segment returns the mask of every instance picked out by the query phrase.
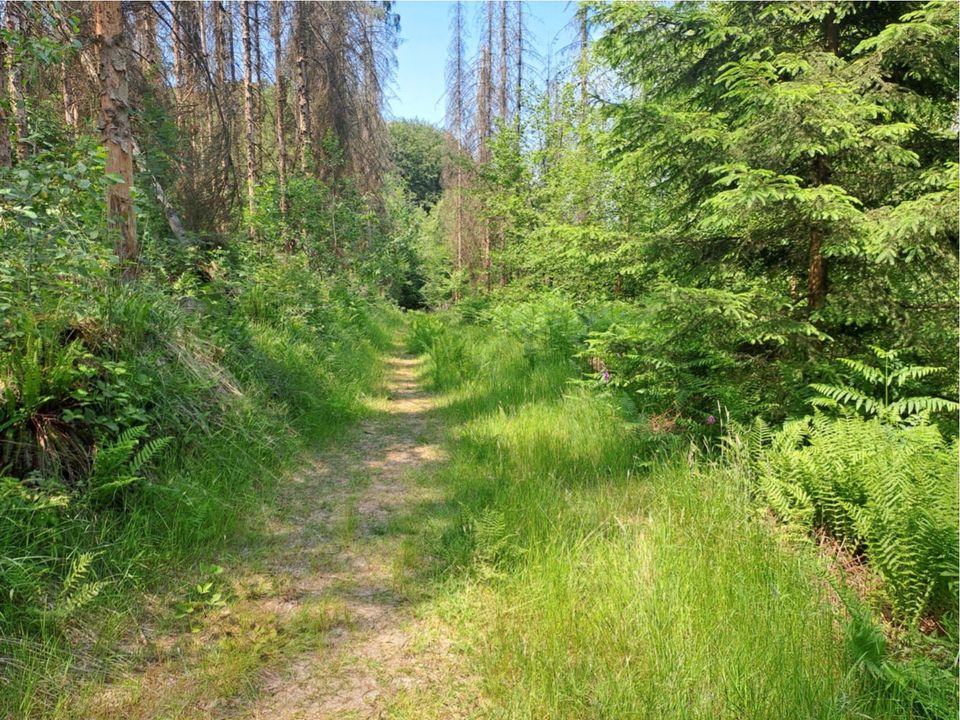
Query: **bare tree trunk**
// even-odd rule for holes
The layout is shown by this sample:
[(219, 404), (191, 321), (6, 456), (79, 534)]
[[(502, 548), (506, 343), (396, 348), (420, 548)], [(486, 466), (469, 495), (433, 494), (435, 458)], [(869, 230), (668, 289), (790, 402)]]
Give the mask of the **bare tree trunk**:
[(237, 84), (234, 29), (234, 16), (231, 3), (221, 3), (225, 10), (226, 30), (227, 37), (226, 52), (226, 56), (228, 75), (231, 85)]
[[(808, 311), (813, 312), (822, 309), (825, 303), (827, 288), (827, 268), (822, 246), (824, 238), (823, 228), (817, 223), (811, 228), (808, 249)], [(837, 54), (839, 49), (839, 31), (834, 10), (830, 10), (822, 21), (823, 48), (828, 52)], [(814, 160), (813, 179), (815, 186), (821, 186), (830, 182), (831, 174), (829, 163), (825, 157), (819, 156)]]
[(142, 73), (148, 77), (157, 70), (160, 64), (161, 55), (157, 39), (156, 15), (150, 2), (137, 2), (136, 7), (136, 33)]
[(254, 0), (253, 5), (252, 23), (254, 68), (255, 84), (255, 120), (257, 128), (255, 143), (257, 168), (259, 172), (263, 167), (263, 137), (266, 113), (263, 98), (263, 67), (261, 45), (260, 3)]
[(178, 127), (182, 128), (184, 109), (184, 97), (186, 82), (186, 63), (184, 41), (184, 29), (182, 20), (183, 6), (183, 0), (174, 0), (171, 5), (171, 19), (172, 35), (171, 39), (173, 60), (175, 115)]
[[(11, 168), (12, 161), (9, 130), (9, 120), (7, 114), (7, 99), (0, 95), (0, 168)], [(4, 36), (0, 33), (0, 94), (5, 94), (8, 89), (8, 69), (9, 65), (8, 50)]]
[(580, 111), (581, 123), (585, 122), (588, 99), (589, 60), (588, 55), (589, 45), (587, 11), (582, 7), (577, 10), (576, 16), (578, 25), (579, 47), (578, 73), (579, 77), (580, 103)]
[(136, 218), (131, 192), (133, 181), (133, 139), (129, 115), (129, 98), (127, 73), (126, 40), (121, 5), (107, 0), (93, 2), (95, 31), (100, 57), (100, 104), (101, 108), (100, 127), (107, 153), (105, 172), (109, 175), (118, 175), (122, 180), (107, 187), (108, 222), (118, 233), (115, 249), (124, 279), (131, 279), (136, 276), (138, 254)]
[(76, 98), (73, 92), (70, 78), (68, 65), (65, 60), (61, 60), (60, 66), (61, 76), (62, 95), (64, 107), (64, 118), (67, 125), (72, 128), (76, 129), (79, 124), (79, 109)]
[(279, 208), (283, 225), (282, 230), (285, 248), (288, 253), (293, 253), (296, 248), (296, 239), (286, 230), (287, 208), (286, 188), (287, 158), (285, 128), (284, 121), (286, 94), (286, 87), (282, 69), (282, 17), (283, 5), (281, 0), (274, 0), (272, 7), (272, 40), (274, 48), (275, 99), (277, 153), (278, 180), (279, 190)]
[(509, 115), (508, 99), (509, 75), (508, 10), (507, 0), (499, 0), (499, 37), (500, 47), (499, 70), (498, 107), (500, 118), (505, 125)]
[[(207, 24), (206, 3), (202, 0), (198, 4), (197, 11), (199, 27), (200, 46), (202, 69), (201, 77), (205, 80), (211, 76), (209, 46), (207, 35)], [(204, 144), (209, 147), (214, 135), (214, 96), (215, 88), (208, 88), (204, 95), (205, 125), (205, 135)]]
[(518, 0), (517, 5), (516, 28), (515, 33), (516, 43), (514, 51), (515, 55), (515, 64), (516, 78), (514, 107), (516, 130), (518, 138), (521, 132), (522, 92), (523, 88), (523, 43), (524, 39), (523, 0)]
[[(246, 149), (247, 197), (248, 210), (252, 214), (255, 209), (256, 170), (254, 138), (254, 101), (252, 83), (252, 64), (250, 31), (251, 27), (250, 0), (244, 0), (241, 5), (242, 15), (242, 34), (244, 73), (244, 113)], [(251, 223), (250, 228), (251, 236), (253, 233), (253, 228)]]
[(295, 20), (294, 24), (295, 62), (296, 69), (295, 78), (297, 101), (296, 108), (298, 164), (302, 172), (306, 172), (310, 156), (311, 133), (310, 112), (306, 84), (306, 57), (304, 44), (305, 22), (303, 15), (304, 11), (304, 5), (298, 2), (294, 4)]
[(225, 11), (223, 2), (219, 0), (214, 0), (213, 5), (214, 37), (215, 67), (215, 76), (217, 87), (225, 96), (227, 92), (226, 81), (227, 74), (226, 67), (228, 60), (227, 55), (225, 31)]
[[(450, 140), (449, 156), (445, 173), (447, 179), (452, 175), (454, 210), (455, 263), (457, 271), (462, 271), (465, 261), (463, 192), (465, 181), (463, 167), (463, 157), (466, 151), (465, 123), (466, 115), (465, 101), (464, 18), (463, 1), (458, 0), (453, 7), (452, 34), (452, 42), (448, 67), (448, 96), (447, 121)], [(454, 289), (454, 299), (458, 299), (460, 290)]]
[[(13, 114), (13, 118), (16, 131), (16, 157), (19, 162), (23, 162), (30, 154), (29, 129), (23, 87), (22, 70), (13, 53), (8, 50), (8, 63), (7, 67), (8, 93)], [(6, 10), (6, 29), (11, 37), (16, 37), (21, 43), (24, 30), (23, 26), (24, 8), (23, 2), (8, 0)]]

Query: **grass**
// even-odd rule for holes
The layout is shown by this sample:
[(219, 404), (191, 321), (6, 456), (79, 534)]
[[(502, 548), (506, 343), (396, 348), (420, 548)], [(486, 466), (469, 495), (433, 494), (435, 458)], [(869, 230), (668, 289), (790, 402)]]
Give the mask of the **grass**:
[[(368, 538), (357, 537), (361, 518), (355, 491), (367, 482), (363, 474), (352, 475), (329, 528), (332, 540), (362, 554), (364, 542), (382, 549), (391, 593), (411, 609), (420, 633), (408, 650), (418, 663), (437, 661), (433, 648), (449, 637), (453, 649), (427, 671), (435, 676), (429, 687), (411, 686), (386, 699), (385, 717), (410, 720), (437, 717), (597, 719), (602, 718), (742, 718), (879, 719), (951, 717), (957, 700), (953, 672), (885, 650), (869, 608), (852, 599), (840, 602), (836, 583), (812, 543), (796, 543), (751, 496), (743, 469), (711, 458), (667, 434), (655, 435), (629, 422), (615, 397), (578, 383), (578, 369), (559, 352), (536, 351), (488, 328), (450, 324), (432, 329), (448, 336), (440, 343), (419, 339), (429, 353), (423, 377), (440, 393), (431, 418), (446, 431), (446, 460), (412, 469), (411, 481), (425, 491), (385, 519)], [(341, 347), (332, 359), (288, 335), (260, 345), (278, 360), (271, 384), (289, 391), (300, 410), (278, 432), (264, 435), (265, 449), (242, 434), (197, 450), (179, 468), (213, 489), (195, 491), (226, 530), (196, 526), (188, 515), (170, 522), (176, 543), (203, 542), (202, 546), (169, 545), (170, 557), (187, 568), (222, 541), (247, 583), (233, 586), (226, 608), (207, 607), (195, 633), (171, 626), (177, 647), (159, 650), (135, 681), (104, 687), (98, 678), (110, 672), (110, 649), (137, 611), (129, 601), (100, 621), (101, 642), (78, 654), (76, 642), (64, 647), (82, 662), (104, 662), (103, 672), (81, 669), (88, 683), (58, 705), (55, 690), (78, 685), (60, 653), (32, 652), (25, 714), (59, 717), (192, 717), (257, 697), (267, 670), (281, 675), (302, 653), (323, 654), (330, 629), (351, 626), (350, 612), (336, 597), (344, 588), (330, 586), (331, 598), (307, 599), (281, 611), (273, 602), (286, 596), (283, 577), (259, 573), (257, 564), (282, 548), (255, 544), (256, 508), (271, 504), (272, 485), (257, 474), (283, 470), (302, 445), (351, 415), (314, 408), (310, 387), (323, 387), (331, 375), (315, 369), (349, 367), (360, 357), (365, 378), (347, 391), (359, 393), (379, 376), (376, 349), (365, 341)], [(240, 469), (243, 486), (258, 491), (228, 495), (222, 468)], [(250, 423), (263, 422), (259, 409), (278, 401), (258, 389), (250, 398)], [(244, 453), (262, 453), (244, 466), (234, 453), (241, 440)]]
[[(280, 274), (300, 295), (264, 299), (252, 310), (240, 296), (239, 308), (215, 310), (195, 319), (177, 313), (169, 299), (144, 286), (134, 301), (143, 305), (142, 317), (160, 316), (166, 324), (156, 331), (118, 329), (136, 337), (116, 346), (129, 375), (146, 374), (152, 378), (150, 396), (136, 398), (148, 408), (152, 436), (169, 435), (174, 445), (133, 489), (108, 504), (93, 506), (79, 493), (66, 495), (62, 505), (44, 507), (35, 499), (6, 494), (1, 498), (12, 522), (0, 527), (0, 566), (6, 588), (0, 602), (0, 717), (49, 717), (76, 688), (110, 675), (130, 659), (117, 650), (145, 618), (165, 615), (149, 603), (200, 580), (202, 560), (248, 539), (279, 477), (310, 448), (365, 411), (361, 395), (377, 390), (382, 374), (381, 355), (389, 342), (396, 316), (374, 304), (328, 302), (329, 286), (290, 267)], [(242, 677), (245, 649), (223, 645), (224, 661), (210, 667), (210, 678), (221, 672)], [(82, 569), (70, 592), (66, 591), (70, 567)], [(305, 319), (300, 305), (310, 299), (314, 317)], [(215, 295), (211, 307), (225, 299)]]
[[(421, 551), (431, 558), (439, 584), (435, 603), (469, 649), (485, 696), (492, 702), (484, 716), (503, 718), (887, 718), (948, 716), (957, 696), (949, 672), (898, 683), (876, 676), (859, 660), (852, 625), (811, 545), (789, 545), (748, 494), (743, 474), (661, 438), (644, 437), (626, 423), (614, 399), (578, 386), (572, 364), (548, 353), (532, 356), (515, 342), (482, 328), (463, 326), (449, 331), (459, 337), (464, 355), (439, 352), (428, 361), (428, 378), (447, 391), (443, 413), (452, 433), (451, 464), (440, 473), (449, 497), (448, 522), (439, 539), (424, 539)], [(447, 370), (445, 355), (461, 365)]]

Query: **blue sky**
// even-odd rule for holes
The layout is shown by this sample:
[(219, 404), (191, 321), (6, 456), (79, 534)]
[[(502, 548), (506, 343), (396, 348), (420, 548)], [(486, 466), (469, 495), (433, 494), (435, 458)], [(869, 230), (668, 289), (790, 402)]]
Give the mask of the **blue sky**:
[[(399, 0), (396, 5), (401, 24), (400, 45), (397, 51), (398, 68), (389, 99), (388, 118), (418, 118), (440, 125), (444, 116), (444, 78), (449, 42), (450, 2), (419, 0)], [(530, 55), (527, 59), (535, 76), (541, 74), (552, 42), (555, 63), (562, 49), (573, 41), (573, 32), (569, 24), (575, 10), (575, 3), (564, 0), (525, 1), (524, 12), (529, 46), (540, 58)], [(468, 59), (472, 60), (478, 39), (477, 18), (483, 7), (483, 2), (464, 2), (470, 35), (467, 39)]]

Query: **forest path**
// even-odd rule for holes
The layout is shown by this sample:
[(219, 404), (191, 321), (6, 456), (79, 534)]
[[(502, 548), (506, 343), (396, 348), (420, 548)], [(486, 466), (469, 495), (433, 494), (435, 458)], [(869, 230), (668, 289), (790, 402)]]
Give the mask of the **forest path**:
[(470, 717), (478, 700), (444, 622), (430, 609), (416, 550), (443, 499), (430, 473), (445, 461), (439, 421), (434, 415), (440, 399), (422, 390), (418, 382), (419, 359), (397, 353), (386, 362), (386, 396), (368, 400), (370, 414), (323, 448), (296, 474), (282, 482), (280, 492), (256, 541), (223, 565), (230, 598), (223, 609), (210, 611), (193, 633), (151, 641), (153, 655), (141, 674), (100, 693), (89, 717), (170, 718), (242, 718), (263, 720)]

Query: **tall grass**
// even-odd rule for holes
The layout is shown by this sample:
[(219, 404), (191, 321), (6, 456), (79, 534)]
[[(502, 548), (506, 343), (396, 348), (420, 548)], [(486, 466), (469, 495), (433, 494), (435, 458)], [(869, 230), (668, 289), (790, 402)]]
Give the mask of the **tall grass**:
[[(122, 307), (142, 309), (99, 321), (93, 332), (117, 335), (101, 349), (85, 339), (95, 358), (107, 353), (132, 376), (148, 375), (150, 386), (126, 389), (144, 413), (151, 437), (170, 437), (171, 446), (138, 480), (104, 502), (93, 502), (85, 485), (59, 486), (54, 478), (5, 479), (0, 487), (0, 505), (6, 517), (0, 528), (0, 565), (4, 590), (0, 602), (0, 717), (44, 717), (76, 679), (109, 671), (117, 640), (139, 620), (146, 595), (190, 572), (222, 542), (232, 540), (255, 520), (278, 478), (302, 451), (363, 411), (361, 394), (375, 390), (381, 378), (380, 357), (392, 334), (395, 312), (373, 301), (361, 302), (331, 281), (321, 280), (297, 263), (257, 267), (266, 274), (229, 291), (209, 289), (203, 314), (183, 313), (175, 299), (153, 289), (146, 279)], [(92, 452), (101, 457), (110, 441), (101, 440)], [(50, 402), (50, 413), (66, 404)]]
[(915, 679), (920, 685), (893, 682), (873, 672), (863, 656), (863, 628), (852, 625), (811, 546), (788, 545), (747, 492), (748, 476), (736, 467), (709, 462), (670, 438), (649, 438), (628, 424), (613, 397), (598, 395), (575, 382), (576, 368), (561, 354), (531, 349), (486, 327), (458, 326), (445, 329), (463, 343), (464, 355), (453, 368), (443, 353), (433, 353), (428, 362), (439, 387), (449, 387), (443, 411), (455, 437), (451, 464), (443, 475), (457, 517), (431, 552), (443, 576), (462, 590), (447, 597), (447, 610), (472, 652), (494, 718), (887, 718), (947, 716), (956, 699), (949, 672)]

